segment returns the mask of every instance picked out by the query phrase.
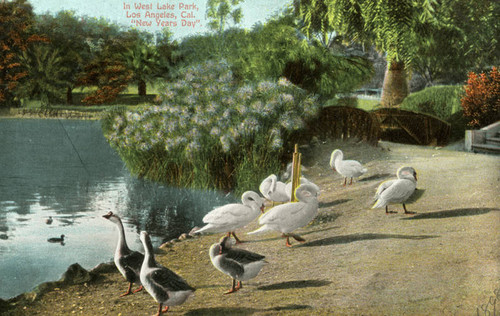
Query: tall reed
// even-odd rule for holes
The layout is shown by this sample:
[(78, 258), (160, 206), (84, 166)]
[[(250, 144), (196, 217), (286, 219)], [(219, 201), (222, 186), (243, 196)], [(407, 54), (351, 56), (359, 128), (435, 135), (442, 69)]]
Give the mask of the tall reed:
[(315, 98), (285, 79), (241, 84), (233, 77), (230, 66), (224, 61), (209, 61), (185, 69), (176, 81), (165, 84), (159, 96), (161, 104), (141, 107), (134, 111), (125, 109), (109, 111), (103, 125), (106, 138), (119, 153), (133, 174), (183, 187), (209, 188), (240, 192), (249, 189), (255, 189), (259, 182), (270, 173), (277, 173), (285, 161), (287, 146), (293, 146), (293, 141), (290, 137), (291, 133), (304, 127), (305, 121), (317, 116), (320, 108)]

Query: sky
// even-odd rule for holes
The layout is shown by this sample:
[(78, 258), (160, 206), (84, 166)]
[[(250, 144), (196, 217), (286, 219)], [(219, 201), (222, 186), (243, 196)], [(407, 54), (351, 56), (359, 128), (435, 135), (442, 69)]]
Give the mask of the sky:
[[(205, 14), (207, 0), (193, 0), (189, 1), (171, 0), (48, 0), (29, 0), (36, 14), (49, 13), (53, 14), (63, 10), (75, 11), (77, 16), (104, 17), (110, 21), (121, 25), (135, 27), (141, 30), (149, 31), (153, 33), (159, 31), (166, 26), (174, 33), (174, 38), (181, 38), (189, 35), (207, 32), (207, 21)], [(241, 5), (243, 16), (242, 27), (251, 28), (255, 23), (264, 22), (276, 12), (292, 2), (292, 0), (246, 0)]]

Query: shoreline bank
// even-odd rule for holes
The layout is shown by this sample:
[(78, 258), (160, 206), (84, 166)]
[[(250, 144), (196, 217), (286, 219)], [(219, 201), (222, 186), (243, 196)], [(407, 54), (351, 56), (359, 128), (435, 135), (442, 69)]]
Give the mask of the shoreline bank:
[(0, 109), (0, 118), (15, 118), (38, 119), (68, 119), (91, 120), (101, 120), (105, 111), (82, 111), (61, 109), (51, 108), (10, 108), (8, 109)]

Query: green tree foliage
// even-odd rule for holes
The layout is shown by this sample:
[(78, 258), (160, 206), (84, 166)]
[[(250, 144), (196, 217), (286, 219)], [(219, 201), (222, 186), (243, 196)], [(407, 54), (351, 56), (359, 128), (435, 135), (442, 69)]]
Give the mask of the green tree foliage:
[(54, 49), (47, 44), (39, 44), (30, 47), (22, 53), (20, 60), (23, 67), (28, 73), (27, 77), (23, 80), (23, 84), (18, 87), (16, 93), (19, 97), (24, 98), (41, 100), (45, 105), (51, 102), (59, 102), (64, 99), (64, 90), (67, 86), (67, 77), (70, 70), (65, 67), (62, 55), (58, 49)]
[(335, 53), (325, 47), (306, 41), (297, 30), (289, 16), (285, 15), (269, 21), (263, 25), (257, 25), (250, 31), (239, 29), (230, 29), (224, 32), (225, 45), (219, 51), (219, 36), (213, 34), (193, 36), (185, 39), (179, 44), (179, 49), (187, 64), (202, 60), (224, 58), (231, 64), (236, 78), (243, 81), (250, 81), (272, 79), (276, 80), (281, 77), (285, 77), (293, 83), (324, 98), (329, 98), (338, 93), (343, 93), (352, 91), (359, 87), (373, 75), (373, 68), (369, 61), (362, 57)]
[(175, 40), (173, 40), (173, 34), (168, 28), (164, 28), (161, 32), (156, 33), (156, 45), (158, 57), (157, 72), (157, 76), (165, 79), (170, 77), (174, 67), (180, 62), (181, 58), (178, 53), (178, 42)]
[(239, 24), (243, 16), (242, 13), (241, 8), (235, 7), (245, 0), (208, 0), (207, 3), (206, 15), (209, 20), (208, 26), (212, 30), (222, 33), (225, 29), (229, 18), (231, 18), (234, 25)]
[(26, 0), (16, 0), (7, 2), (4, 1), (0, 2), (0, 106), (11, 106), (15, 105), (15, 91), (18, 87), (22, 79), (26, 77), (28, 73), (22, 66), (20, 61), (22, 54), (28, 47), (30, 43), (40, 42), (45, 39), (33, 33), (33, 28), (34, 16), (31, 5)]
[(104, 46), (119, 38), (120, 29), (116, 25), (110, 24), (105, 20), (76, 15), (74, 11), (61, 11), (53, 15), (48, 13), (37, 16), (36, 23), (37, 32), (47, 37), (54, 49), (61, 50), (62, 66), (68, 70), (66, 79), (66, 101), (69, 105), (73, 102), (72, 97), (72, 91), (77, 85), (78, 78), (84, 70), (87, 65), (102, 51)]
[(152, 82), (154, 78), (158, 75), (159, 61), (159, 54), (156, 46), (153, 44), (152, 35), (148, 33), (139, 33), (136, 40), (132, 46), (122, 53), (122, 56), (128, 68), (133, 74), (133, 80), (137, 83), (138, 89), (138, 94), (144, 97), (147, 93), (147, 89), (146, 82)]
[(257, 83), (240, 84), (233, 76), (230, 66), (225, 62), (208, 61), (185, 69), (177, 80), (166, 85), (160, 96), (162, 102), (161, 106), (149, 106), (137, 111), (128, 111), (120, 113), (113, 113), (105, 120), (104, 127), (106, 136), (112, 145), (117, 149), (131, 171), (136, 174), (175, 185), (207, 188), (247, 190), (259, 183), (265, 175), (278, 171), (283, 162), (285, 150), (294, 146), (290, 137), (291, 133), (304, 127), (305, 121), (316, 116), (319, 110), (319, 106), (313, 97), (283, 78), (277, 81), (261, 81)]
[(466, 80), (466, 76), (469, 71), (481, 72), (489, 66), (499, 64), (500, 55), (498, 51), (499, 30), (500, 2), (492, 0), (481, 0), (469, 2), (452, 0), (443, 0), (435, 8), (433, 23), (425, 23), (425, 35), (417, 38), (418, 51), (412, 65), (417, 72), (425, 77), (428, 84), (443, 83), (461, 84)]
[(117, 97), (119, 93), (126, 89), (134, 76), (134, 72), (127, 67), (127, 63), (122, 53), (126, 51), (137, 43), (138, 33), (123, 31), (118, 25), (106, 23), (97, 28), (98, 32), (94, 37), (86, 39), (86, 43), (89, 47), (91, 52), (91, 58), (77, 78), (77, 86), (93, 87), (97, 86), (97, 90), (92, 92), (81, 101), (88, 104), (99, 104), (110, 103)]

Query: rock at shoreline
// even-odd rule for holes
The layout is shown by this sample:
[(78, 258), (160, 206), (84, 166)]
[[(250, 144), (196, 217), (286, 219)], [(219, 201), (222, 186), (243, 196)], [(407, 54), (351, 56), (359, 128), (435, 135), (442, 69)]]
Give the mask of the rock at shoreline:
[(77, 263), (73, 263), (75, 264), (70, 265), (67, 270), (62, 276), (62, 278), (58, 281), (65, 284), (80, 284), (91, 281), (93, 275), (82, 267)]

